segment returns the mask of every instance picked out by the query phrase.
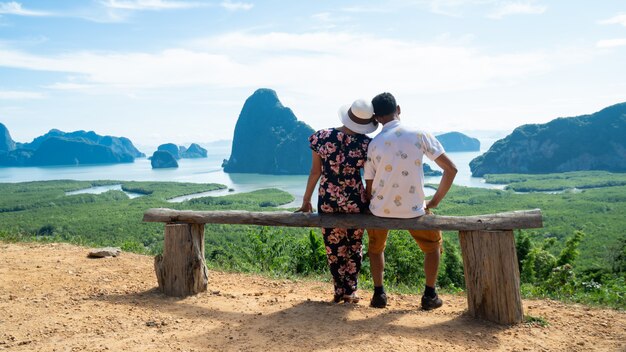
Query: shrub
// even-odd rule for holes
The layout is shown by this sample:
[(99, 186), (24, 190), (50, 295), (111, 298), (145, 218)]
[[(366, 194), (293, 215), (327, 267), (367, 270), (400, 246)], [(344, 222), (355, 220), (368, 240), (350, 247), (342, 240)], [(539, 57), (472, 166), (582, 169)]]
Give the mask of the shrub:
[(37, 230), (37, 236), (51, 236), (53, 235), (55, 231), (55, 227), (52, 225), (48, 224), (43, 226)]

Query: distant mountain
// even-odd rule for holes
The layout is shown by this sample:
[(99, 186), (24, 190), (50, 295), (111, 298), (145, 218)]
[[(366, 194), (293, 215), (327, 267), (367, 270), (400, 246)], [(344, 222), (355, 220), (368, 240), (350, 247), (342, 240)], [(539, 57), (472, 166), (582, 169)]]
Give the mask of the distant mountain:
[(480, 151), (480, 142), (478, 139), (470, 137), (462, 133), (458, 132), (450, 132), (435, 136), (443, 146), (446, 152), (453, 152), (476, 151)]
[(444, 174), (442, 172), (437, 170), (433, 170), (428, 164), (424, 163), (423, 164), (423, 168), (424, 176), (440, 176)]
[(176, 144), (172, 143), (167, 143), (158, 146), (157, 151), (162, 151), (169, 152), (176, 160), (180, 159), (179, 148)]
[(24, 149), (17, 149), (7, 152), (0, 152), (0, 167), (5, 166), (19, 167), (20, 166), (31, 166), (31, 158), (35, 151)]
[(179, 166), (177, 162), (175, 157), (169, 152), (164, 150), (158, 150), (153, 153), (151, 159), (151, 164), (152, 168), (176, 168)]
[(309, 146), (308, 137), (315, 131), (310, 127), (297, 119), (290, 108), (285, 108), (279, 100), (275, 91), (268, 89), (259, 89), (246, 100), (240, 114), (235, 128), (231, 154), (229, 159), (224, 161), (224, 171), (230, 173), (292, 174), (308, 174), (311, 166), (311, 153)]
[[(179, 150), (182, 158), (206, 158), (207, 156), (207, 150), (195, 143), (192, 143), (188, 149), (187, 147), (184, 151), (180, 150)], [(185, 147), (181, 147), (181, 149), (183, 148)]]
[(212, 148), (219, 147), (231, 147), (232, 144), (232, 140), (216, 140), (218, 141), (214, 141), (206, 143), (204, 145)]
[(135, 158), (142, 158), (146, 156), (146, 155), (138, 150), (128, 138), (124, 137), (119, 137), (105, 136), (97, 143), (101, 145), (110, 147), (115, 152), (122, 154), (124, 153), (129, 154)]
[[(54, 129), (44, 135), (36, 138), (30, 143), (14, 143), (14, 149), (7, 152), (0, 152), (0, 166), (34, 166), (118, 163), (133, 162), (136, 157), (146, 156), (137, 150), (129, 139), (124, 137), (101, 136), (93, 132), (77, 131), (68, 133)], [(0, 131), (1, 136), (8, 135), (8, 130), (5, 135)]]
[(124, 137), (102, 136), (97, 134), (93, 131), (86, 132), (82, 130), (71, 132), (64, 132), (57, 129), (53, 129), (44, 135), (36, 138), (30, 143), (21, 144), (21, 148), (34, 150), (38, 149), (40, 145), (48, 139), (54, 137), (62, 137), (69, 140), (84, 140), (96, 144), (105, 146), (110, 148), (115, 152), (121, 154), (129, 154), (135, 158), (144, 157), (146, 156), (134, 147), (133, 143), (129, 139)]
[(548, 173), (587, 170), (603, 170), (617, 172), (626, 172), (626, 102), (605, 108), (593, 114), (566, 118), (559, 118), (545, 124), (532, 124), (518, 127), (509, 135), (493, 144), (488, 151), (470, 162), (470, 167), (474, 176), (481, 176), (488, 173)]
[(39, 146), (30, 159), (31, 165), (69, 165), (92, 164), (128, 163), (134, 161), (134, 157), (126, 153), (118, 153), (111, 148), (103, 145), (96, 144), (86, 140), (70, 139), (63, 137), (52, 137), (47, 139)]
[(184, 158), (207, 158), (207, 150), (195, 143), (193, 143), (187, 148), (183, 146), (178, 146), (173, 143), (168, 143), (160, 145), (157, 149), (159, 151), (165, 151), (170, 153), (177, 160)]
[(8, 152), (14, 150), (15, 148), (15, 143), (12, 139), (10, 134), (8, 130), (5, 126), (4, 124), (0, 123), (0, 153), (4, 152)]

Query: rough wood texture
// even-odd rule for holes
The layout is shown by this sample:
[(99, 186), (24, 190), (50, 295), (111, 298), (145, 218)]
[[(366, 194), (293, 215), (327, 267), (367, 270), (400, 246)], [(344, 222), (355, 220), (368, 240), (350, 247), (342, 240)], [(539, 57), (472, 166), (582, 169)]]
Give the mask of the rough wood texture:
[(463, 258), (469, 315), (502, 324), (515, 324), (523, 321), (523, 311), (520, 292), (520, 279), (513, 231), (461, 231), (459, 235)]
[(163, 254), (156, 256), (154, 264), (159, 287), (162, 292), (169, 296), (183, 297), (206, 291), (208, 282), (208, 273), (205, 262), (204, 251), (204, 224), (166, 224)]
[(523, 313), (520, 291), (520, 280), (514, 239), (512, 229), (542, 228), (542, 217), (540, 209), (463, 217), (430, 215), (409, 219), (382, 218), (363, 214), (330, 214), (322, 215), (314, 213), (225, 211), (183, 211), (161, 208), (145, 211), (143, 221), (167, 223), (163, 256), (155, 257), (155, 268), (160, 287), (167, 295), (182, 296), (206, 291), (208, 278), (204, 257), (204, 224), (244, 224), (274, 226), (409, 229), (426, 229), (459, 230), (465, 273), (469, 311), (472, 316), (503, 324), (514, 324), (523, 321)]
[(271, 226), (306, 227), (374, 228), (401, 229), (430, 229), (453, 230), (501, 230), (535, 228), (542, 228), (542, 215), (539, 209), (463, 217), (455, 216), (425, 215), (418, 218), (407, 219), (383, 218), (362, 214), (326, 214), (322, 215), (315, 213), (227, 211), (182, 211), (162, 208), (146, 210), (143, 221), (173, 223), (179, 222), (201, 224), (209, 223), (220, 224), (249, 224)]

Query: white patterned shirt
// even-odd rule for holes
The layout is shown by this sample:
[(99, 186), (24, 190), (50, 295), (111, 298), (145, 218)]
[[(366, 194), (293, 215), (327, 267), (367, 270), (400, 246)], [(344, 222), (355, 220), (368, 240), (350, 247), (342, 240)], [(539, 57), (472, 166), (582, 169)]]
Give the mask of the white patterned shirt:
[(424, 178), (422, 161), (425, 154), (432, 161), (445, 152), (440, 142), (431, 134), (418, 130), (409, 129), (402, 126), (399, 120), (394, 120), (384, 125), (382, 131), (370, 142), (363, 176), (367, 180), (373, 180), (372, 189), (372, 198), (370, 202), (370, 210), (375, 216), (397, 218), (414, 218), (425, 214)]

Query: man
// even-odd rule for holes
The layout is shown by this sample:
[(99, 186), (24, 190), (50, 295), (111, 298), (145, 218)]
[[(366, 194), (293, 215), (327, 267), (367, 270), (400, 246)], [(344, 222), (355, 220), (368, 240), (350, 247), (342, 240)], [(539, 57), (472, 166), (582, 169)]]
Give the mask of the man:
[[(401, 111), (394, 97), (389, 93), (383, 93), (376, 96), (372, 101), (375, 119), (383, 125), (382, 131), (370, 142), (364, 173), (366, 184), (366, 194), (370, 202), (369, 210), (376, 216), (395, 218), (414, 218), (430, 213), (430, 209), (436, 208), (450, 188), (457, 172), (456, 166), (446, 155), (442, 146), (435, 137), (427, 133), (402, 126), (399, 117)], [(426, 284), (421, 303), (424, 310), (439, 308), (443, 303), (436, 293), (435, 286), (442, 247), (441, 230), (409, 230), (411, 234), (425, 255), (424, 264)], [(388, 233), (388, 229), (368, 229), (369, 245), (368, 250), (375, 289), (370, 306), (383, 309), (387, 304), (387, 299), (383, 285), (384, 259), (384, 250)], [(422, 160), (424, 155), (435, 162), (444, 172), (438, 188), (432, 199), (426, 203), (423, 187), (424, 181)]]

